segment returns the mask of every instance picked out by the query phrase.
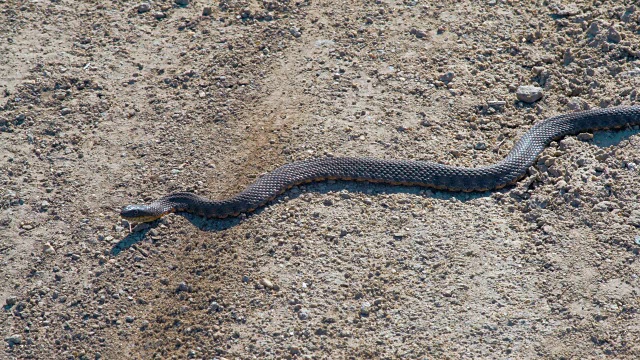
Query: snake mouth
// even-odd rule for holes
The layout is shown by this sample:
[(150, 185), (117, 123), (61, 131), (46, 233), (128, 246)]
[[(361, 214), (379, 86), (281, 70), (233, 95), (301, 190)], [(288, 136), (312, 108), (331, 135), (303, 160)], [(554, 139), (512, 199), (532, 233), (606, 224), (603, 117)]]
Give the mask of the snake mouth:
[(164, 215), (163, 213), (159, 214), (156, 214), (150, 211), (149, 207), (145, 205), (128, 205), (123, 208), (120, 212), (120, 216), (126, 220), (132, 222), (136, 222), (140, 223), (153, 221), (159, 218)]

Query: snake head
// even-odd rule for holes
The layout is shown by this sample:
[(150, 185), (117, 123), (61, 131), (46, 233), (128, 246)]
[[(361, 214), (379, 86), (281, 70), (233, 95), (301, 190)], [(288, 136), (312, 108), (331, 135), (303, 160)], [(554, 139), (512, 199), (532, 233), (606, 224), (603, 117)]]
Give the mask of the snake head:
[(139, 222), (139, 223), (148, 222), (154, 221), (164, 215), (164, 213), (159, 213), (155, 212), (147, 205), (127, 205), (120, 211), (120, 216), (128, 221)]

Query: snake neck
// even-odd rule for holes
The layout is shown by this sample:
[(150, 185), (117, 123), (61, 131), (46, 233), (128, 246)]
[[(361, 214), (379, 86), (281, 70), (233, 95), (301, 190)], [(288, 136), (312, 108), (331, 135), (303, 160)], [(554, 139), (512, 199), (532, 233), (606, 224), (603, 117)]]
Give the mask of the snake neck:
[(154, 211), (163, 213), (164, 214), (180, 212), (188, 212), (200, 216), (212, 218), (223, 218), (229, 215), (228, 211), (234, 207), (234, 204), (240, 204), (241, 202), (237, 195), (233, 198), (222, 200), (212, 200), (192, 193), (184, 192), (177, 192), (165, 196), (150, 205), (154, 207)]

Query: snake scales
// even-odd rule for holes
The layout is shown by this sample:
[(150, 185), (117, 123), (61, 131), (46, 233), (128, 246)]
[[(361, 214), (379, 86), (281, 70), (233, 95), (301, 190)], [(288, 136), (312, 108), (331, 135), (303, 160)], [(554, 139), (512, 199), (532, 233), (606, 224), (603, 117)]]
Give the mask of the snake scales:
[(200, 216), (222, 218), (252, 211), (262, 206), (289, 188), (299, 184), (330, 179), (366, 181), (405, 185), (417, 185), (453, 191), (483, 191), (500, 188), (513, 183), (522, 178), (541, 152), (551, 141), (567, 135), (592, 130), (621, 127), (640, 124), (640, 106), (631, 106), (589, 110), (551, 117), (535, 125), (520, 138), (508, 155), (500, 162), (487, 166), (472, 168), (450, 166), (427, 161), (391, 160), (368, 158), (339, 157), (319, 158), (295, 162), (284, 165), (260, 178), (240, 193), (230, 198), (221, 200), (211, 200), (191, 193), (183, 192), (169, 194), (147, 205), (128, 205), (122, 209), (121, 216), (126, 219), (139, 222), (151, 221), (169, 213), (186, 211)]

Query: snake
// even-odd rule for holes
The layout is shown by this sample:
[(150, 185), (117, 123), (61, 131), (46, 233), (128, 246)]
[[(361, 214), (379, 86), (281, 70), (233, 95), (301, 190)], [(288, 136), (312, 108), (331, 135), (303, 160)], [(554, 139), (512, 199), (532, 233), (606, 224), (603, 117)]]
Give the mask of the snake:
[(420, 186), (456, 192), (480, 192), (498, 189), (515, 183), (524, 177), (539, 155), (551, 142), (567, 136), (589, 131), (618, 128), (640, 124), (640, 105), (594, 109), (564, 114), (548, 118), (532, 126), (516, 143), (504, 159), (494, 164), (477, 167), (457, 167), (424, 160), (386, 159), (363, 157), (323, 157), (292, 162), (281, 166), (259, 178), (240, 193), (225, 199), (212, 200), (190, 192), (171, 193), (145, 205), (126, 205), (119, 214), (128, 221), (141, 222), (150, 222), (170, 213), (185, 212), (208, 218), (224, 218), (251, 212), (265, 205), (284, 192), (296, 185), (327, 180), (362, 181), (395, 185)]

